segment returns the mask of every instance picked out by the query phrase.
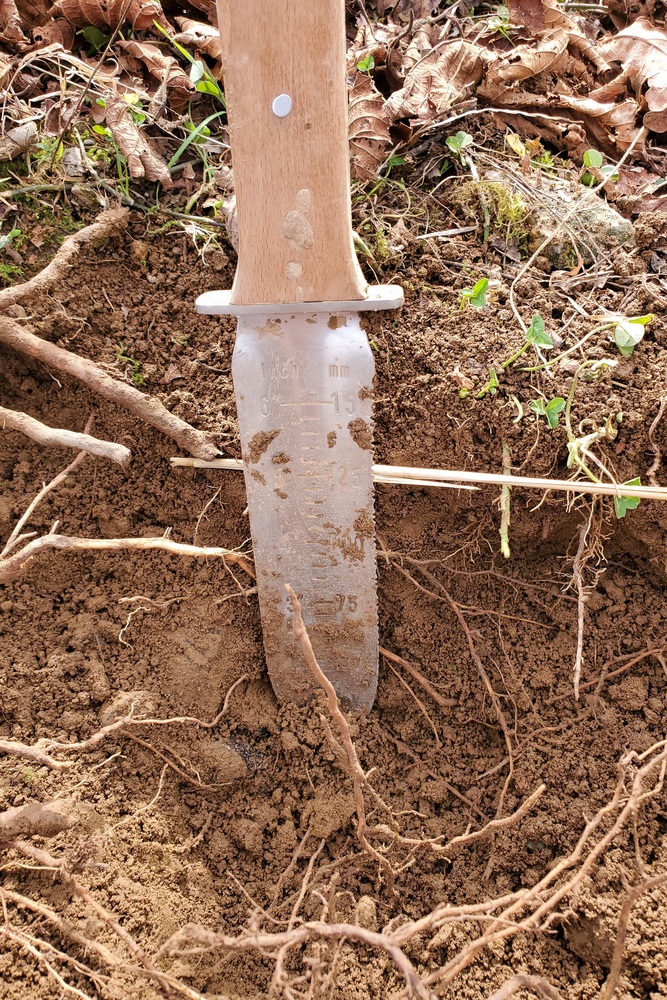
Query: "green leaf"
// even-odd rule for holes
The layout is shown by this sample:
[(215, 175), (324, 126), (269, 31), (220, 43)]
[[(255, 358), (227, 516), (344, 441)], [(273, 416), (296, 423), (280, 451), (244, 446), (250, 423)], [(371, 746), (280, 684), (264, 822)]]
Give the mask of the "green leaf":
[[(614, 498), (614, 506), (616, 517), (619, 519), (625, 517), (627, 511), (636, 509), (640, 502), (640, 498), (636, 497), (620, 496), (615, 495)], [(637, 477), (623, 484), (629, 486), (641, 486), (641, 478)]]
[(360, 72), (365, 73), (369, 73), (373, 70), (375, 66), (375, 62), (374, 58), (372, 54), (368, 54), (362, 59), (357, 63), (357, 68)]
[(96, 26), (89, 25), (83, 28), (80, 33), (85, 39), (94, 51), (98, 51), (105, 47), (111, 36), (105, 34)]
[(549, 336), (545, 331), (545, 325), (544, 321), (539, 314), (534, 314), (529, 327), (525, 332), (525, 337), (528, 343), (546, 348), (553, 348), (553, 342)]
[(620, 352), (624, 357), (630, 357), (638, 343), (643, 339), (645, 331), (643, 323), (628, 320), (624, 320), (616, 326), (613, 336), (614, 340)]
[(598, 150), (589, 149), (584, 154), (583, 160), (584, 164), (587, 168), (600, 169), (603, 164), (603, 156)]
[(489, 282), (488, 278), (483, 278), (477, 281), (472, 290), (472, 293), (469, 297), (470, 304), (476, 308), (483, 308), (486, 304), (486, 293), (488, 288)]
[(463, 131), (459, 131), (455, 136), (450, 136), (446, 138), (446, 144), (453, 152), (458, 154), (463, 149), (473, 144), (473, 139), (471, 135)]
[(221, 97), (220, 87), (208, 80), (204, 79), (196, 84), (195, 89), (197, 92), (211, 95), (220, 99)]
[(561, 397), (555, 397), (547, 403), (545, 415), (551, 429), (555, 429), (558, 423), (558, 415), (565, 407), (565, 399)]
[(107, 127), (100, 125), (92, 125), (92, 131), (97, 134), (105, 137), (112, 138), (112, 134), (111, 130)]

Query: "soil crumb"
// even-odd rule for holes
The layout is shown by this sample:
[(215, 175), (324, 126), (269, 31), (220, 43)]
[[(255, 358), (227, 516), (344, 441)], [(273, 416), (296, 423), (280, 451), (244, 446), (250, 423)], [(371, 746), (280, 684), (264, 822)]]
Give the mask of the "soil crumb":
[(281, 431), (278, 428), (271, 431), (264, 431), (256, 433), (250, 441), (248, 447), (249, 456), (252, 463), (257, 463), (269, 446)]
[(353, 421), (349, 422), (348, 427), (351, 436), (355, 442), (361, 449), (370, 451), (372, 446), (372, 427), (361, 418), (357, 417)]

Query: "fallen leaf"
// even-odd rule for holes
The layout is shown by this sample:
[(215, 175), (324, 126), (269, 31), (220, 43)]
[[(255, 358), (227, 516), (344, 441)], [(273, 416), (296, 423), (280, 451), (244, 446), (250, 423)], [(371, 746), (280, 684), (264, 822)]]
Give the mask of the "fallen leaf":
[(218, 62), (222, 59), (222, 50), (220, 36), (218, 29), (209, 24), (183, 17), (176, 17), (175, 20), (181, 29), (181, 33), (174, 36), (174, 41), (186, 47), (191, 47), (196, 51), (202, 52)]
[(562, 28), (542, 32), (534, 41), (516, 46), (502, 57), (489, 65), (483, 85), (478, 92), (491, 101), (501, 101), (508, 87), (544, 72), (554, 72), (567, 57), (568, 35)]
[(171, 187), (173, 183), (165, 162), (153, 147), (145, 133), (136, 125), (131, 116), (130, 108), (126, 102), (116, 96), (106, 97), (105, 120), (121, 152), (126, 158), (129, 172), (132, 178), (145, 178), (151, 181), (159, 181), (165, 189)]
[(411, 14), (415, 20), (418, 20), (431, 17), (434, 12), (438, 13), (438, 0), (376, 0), (375, 6), (379, 17), (383, 17), (388, 11), (391, 12), (393, 17), (398, 17), (407, 22)]
[(32, 29), (31, 33), (34, 45), (34, 48), (38, 49), (55, 44), (59, 44), (65, 51), (70, 51), (74, 44), (75, 32), (73, 26), (63, 17), (51, 19), (45, 24)]
[(0, 33), (5, 40), (11, 42), (17, 42), (26, 41), (26, 37), (22, 29), (23, 28), (22, 19), (19, 13), (15, 0), (0, 0)]
[(367, 180), (376, 177), (378, 168), (383, 161), (390, 142), (389, 127), (389, 118), (384, 108), (383, 98), (378, 92), (369, 76), (359, 73), (355, 78), (349, 97), (349, 133), (351, 149), (351, 172), (354, 179)]
[(644, 118), (644, 125), (655, 132), (667, 132), (667, 34), (664, 29), (654, 26), (645, 17), (641, 17), (615, 35), (598, 44), (598, 48), (608, 61), (619, 60), (637, 98), (642, 100), (648, 110)]
[(115, 47), (121, 50), (125, 57), (129, 57), (128, 66), (131, 72), (136, 72), (140, 64), (144, 65), (151, 76), (168, 87), (186, 91), (193, 91), (194, 87), (189, 78), (184, 72), (174, 57), (166, 54), (155, 44), (131, 40), (118, 42)]
[(57, 0), (52, 9), (53, 14), (60, 14), (77, 27), (95, 26), (101, 29), (109, 29), (114, 30), (123, 24), (130, 23), (134, 31), (153, 27), (153, 22), (158, 22), (166, 30), (170, 29), (158, 0), (105, 0)]
[(385, 102), (385, 110), (391, 119), (406, 117), (422, 121), (429, 121), (442, 114), (469, 94), (474, 86), (482, 79), (485, 51), (480, 47), (463, 39), (456, 38), (441, 48), (435, 49), (420, 58), (406, 74), (404, 85)]
[(163, 376), (160, 380), (160, 384), (169, 384), (174, 381), (181, 379), (184, 377), (180, 372), (176, 364), (172, 363), (168, 367)]

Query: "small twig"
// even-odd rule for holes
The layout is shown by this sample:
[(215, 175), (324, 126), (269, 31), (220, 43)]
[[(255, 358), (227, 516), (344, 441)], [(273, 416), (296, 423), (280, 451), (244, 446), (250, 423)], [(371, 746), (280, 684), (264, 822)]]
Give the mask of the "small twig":
[[(80, 452), (67, 467), (42, 488), (32, 501), (12, 531), (0, 554), (0, 567), (11, 552), (22, 539), (20, 535), (21, 531), (43, 499), (54, 489), (58, 487), (75, 468), (86, 458), (86, 452)], [(90, 419), (86, 426), (86, 430), (90, 423)]]
[(436, 703), (442, 707), (447, 708), (457, 707), (459, 703), (457, 699), (453, 698), (447, 698), (441, 695), (422, 673), (411, 663), (402, 657), (388, 650), (380, 645), (379, 650), (380, 654), (389, 660), (401, 666), (426, 690)]
[(96, 456), (109, 459), (125, 468), (131, 459), (131, 451), (122, 445), (98, 439), (87, 434), (51, 427), (23, 412), (10, 410), (0, 406), (0, 425), (4, 429), (17, 430), (44, 446), (74, 448)]
[(658, 486), (655, 474), (660, 465), (661, 459), (661, 450), (654, 438), (655, 433), (664, 413), (665, 408), (667, 405), (667, 396), (663, 396), (660, 402), (658, 412), (651, 425), (648, 432), (648, 439), (654, 454), (653, 462), (646, 472), (647, 477), (652, 486)]

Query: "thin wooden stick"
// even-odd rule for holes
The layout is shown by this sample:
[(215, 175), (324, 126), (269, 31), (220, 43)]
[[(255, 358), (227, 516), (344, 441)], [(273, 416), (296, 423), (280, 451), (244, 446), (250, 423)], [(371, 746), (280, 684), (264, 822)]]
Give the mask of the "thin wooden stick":
[[(410, 484), (434, 486), (453, 484), (478, 483), (482, 485), (501, 485), (541, 490), (557, 490), (582, 494), (622, 496), (656, 500), (667, 500), (667, 487), (633, 486), (622, 484), (538, 478), (489, 473), (380, 465), (372, 465), (374, 481), (394, 483), (406, 482)], [(219, 459), (211, 461), (204, 461), (197, 459), (175, 457), (170, 460), (173, 467), (217, 468), (242, 472), (243, 464), (239, 459)]]
[(26, 413), (7, 409), (0, 405), (0, 426), (4, 429), (16, 430), (45, 446), (73, 448), (100, 457), (109, 459), (124, 467), (128, 464), (131, 458), (131, 451), (123, 445), (102, 440), (86, 434), (49, 426)]

